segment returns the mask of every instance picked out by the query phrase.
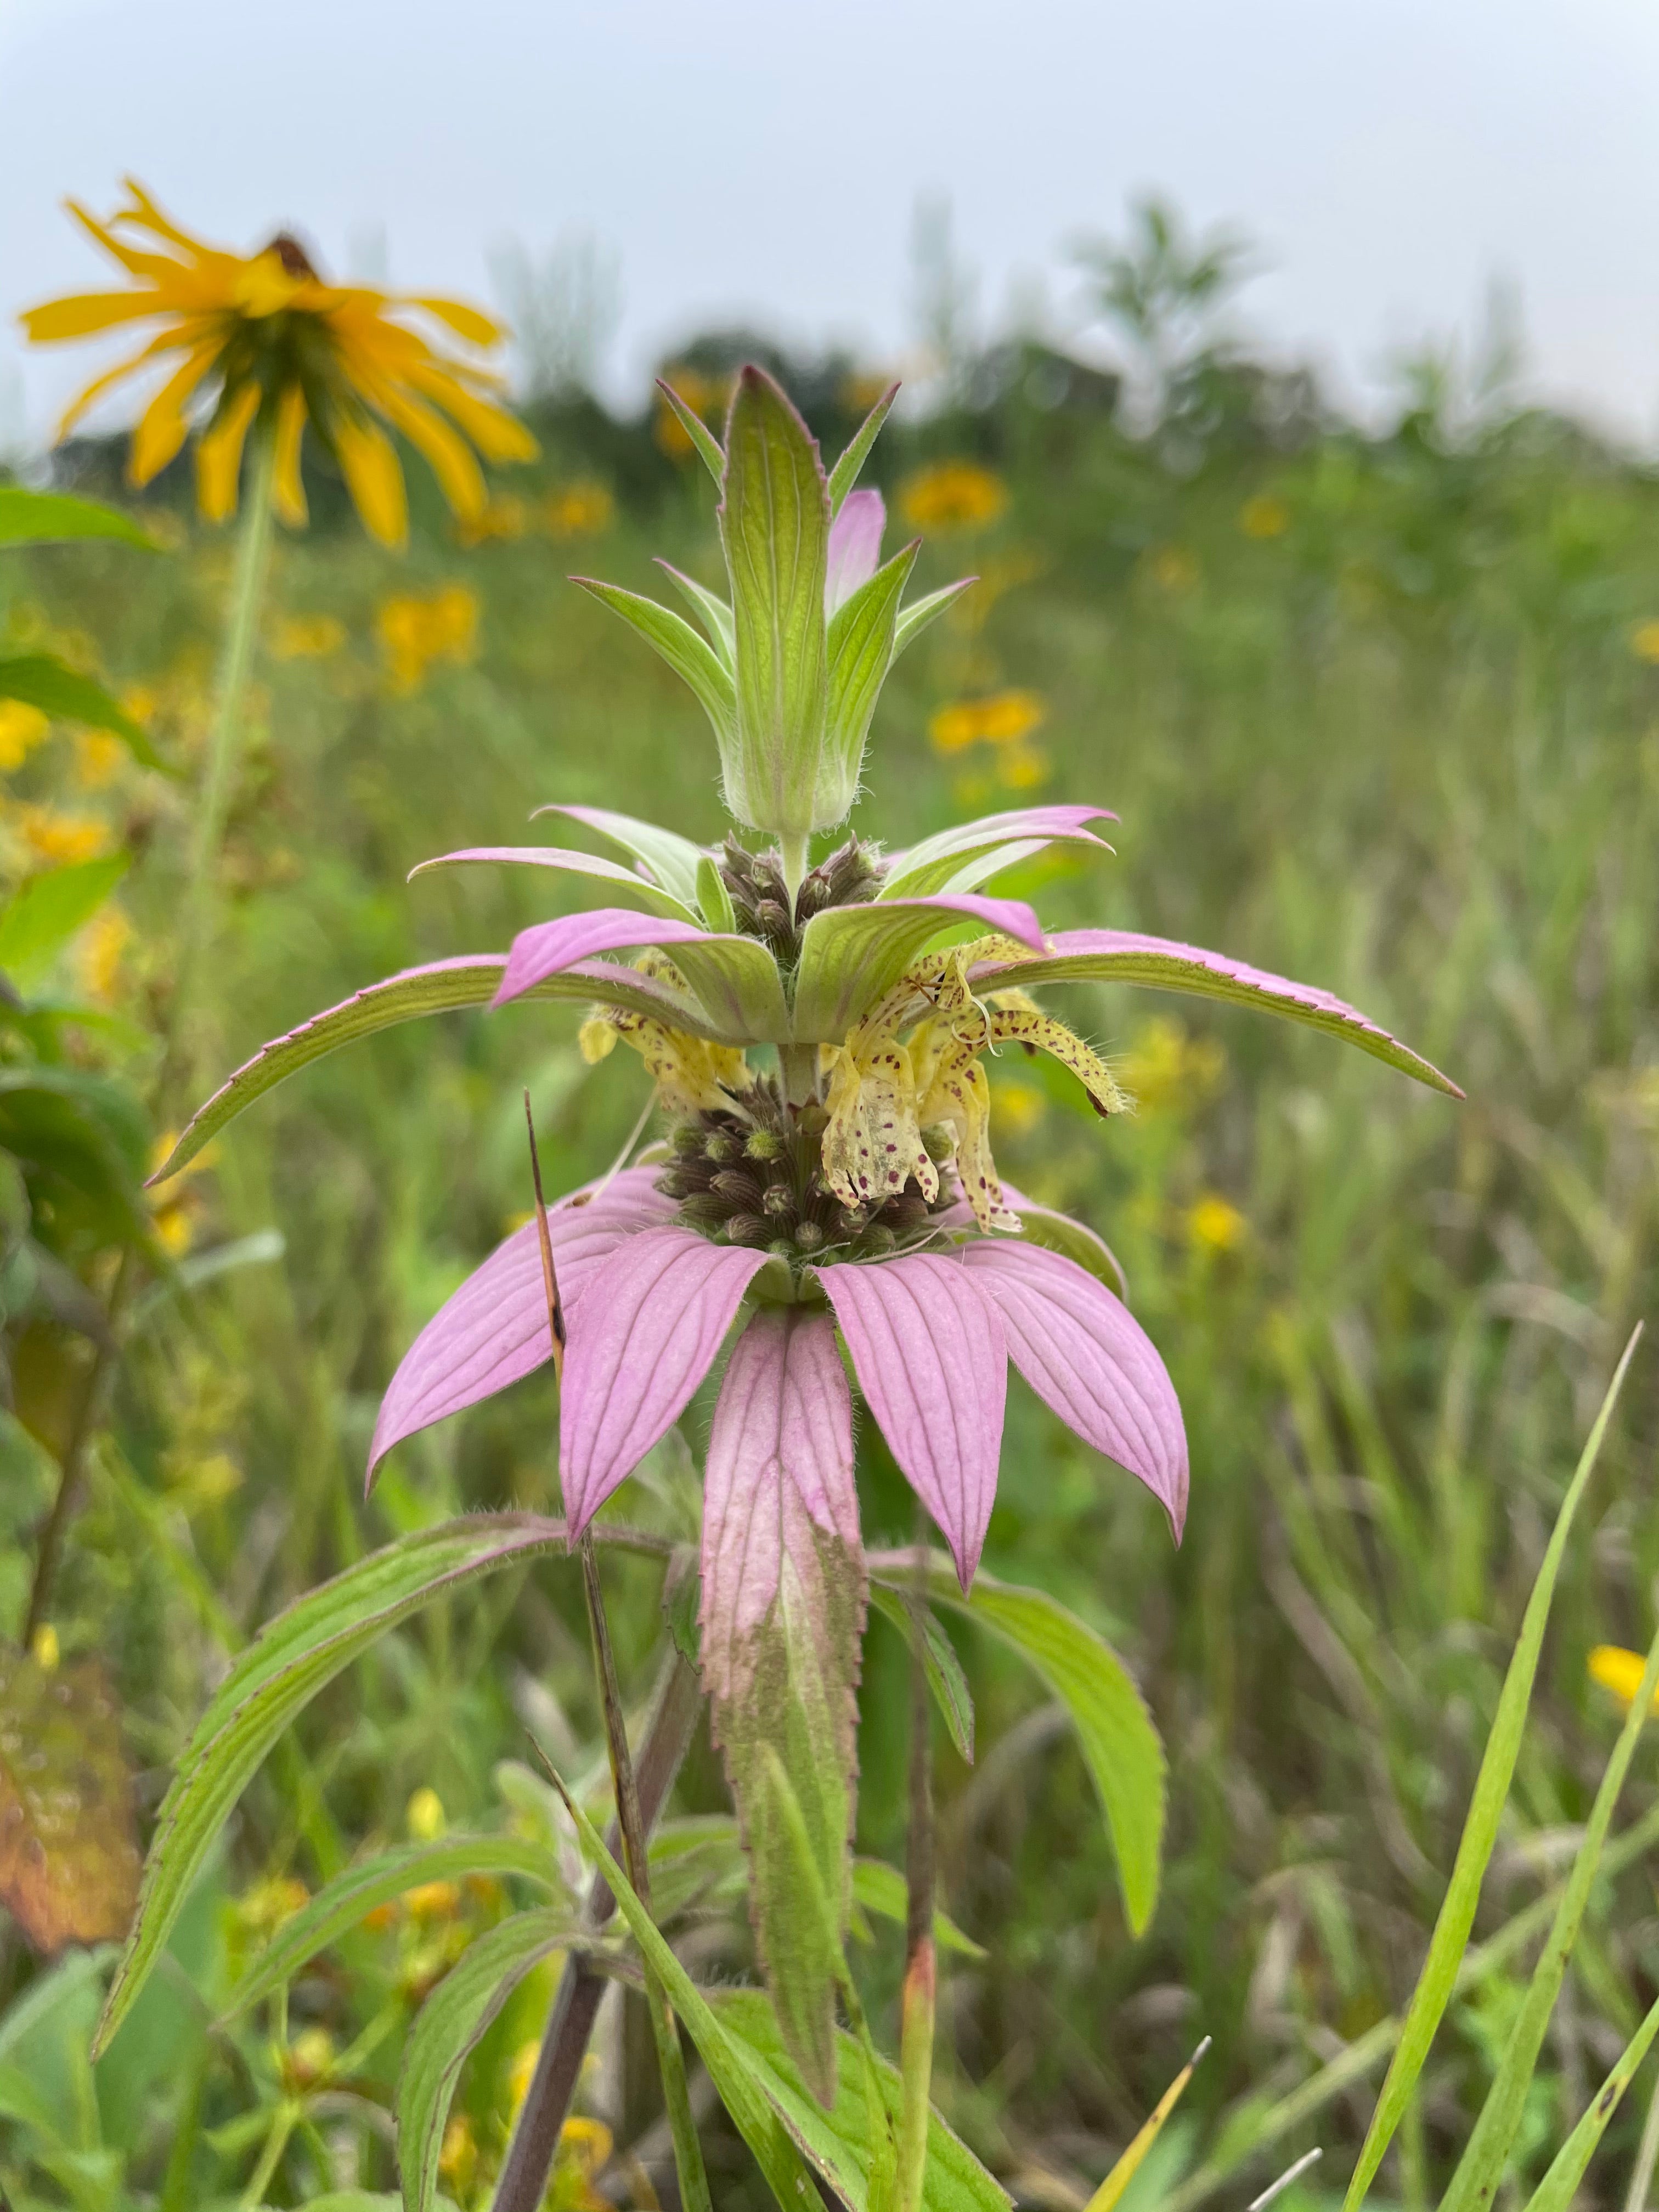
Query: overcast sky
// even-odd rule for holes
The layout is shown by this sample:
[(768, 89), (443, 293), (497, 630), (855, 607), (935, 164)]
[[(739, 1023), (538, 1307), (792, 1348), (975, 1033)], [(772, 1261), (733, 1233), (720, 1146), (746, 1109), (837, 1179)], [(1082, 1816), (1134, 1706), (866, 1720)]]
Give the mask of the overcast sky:
[(1388, 359), (1427, 336), (1470, 332), (1494, 275), (1519, 288), (1535, 390), (1659, 443), (1659, 10), (1648, 0), (283, 0), (279, 7), (240, 0), (0, 0), (0, 441), (41, 430), (96, 357), (85, 349), (26, 355), (11, 317), (38, 297), (101, 282), (100, 258), (58, 210), (65, 191), (107, 209), (124, 171), (136, 173), (188, 227), (246, 249), (287, 224), (315, 242), (336, 273), (384, 253), (393, 282), (489, 297), (489, 251), (512, 236), (539, 252), (564, 232), (590, 231), (618, 256), (624, 312), (609, 374), (626, 391), (677, 336), (742, 314), (807, 343), (842, 337), (884, 363), (910, 337), (908, 237), (918, 195), (948, 194), (988, 321), (1041, 281), (1061, 323), (1073, 298), (1065, 249), (1079, 230), (1115, 227), (1132, 192), (1161, 189), (1198, 222), (1235, 221), (1259, 240), (1270, 270), (1245, 297), (1246, 319), (1283, 355), (1313, 358), (1351, 395), (1376, 391)]

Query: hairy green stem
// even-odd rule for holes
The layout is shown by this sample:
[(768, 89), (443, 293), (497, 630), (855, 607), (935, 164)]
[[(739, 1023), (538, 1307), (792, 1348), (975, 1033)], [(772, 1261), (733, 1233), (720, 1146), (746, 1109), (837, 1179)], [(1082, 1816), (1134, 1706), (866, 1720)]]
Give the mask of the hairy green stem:
[(927, 1551), (919, 1542), (912, 1620), (909, 1808), (907, 1858), (907, 1960), (901, 2001), (901, 2062), (902, 2100), (896, 2198), (898, 2212), (921, 2212), (927, 2155), (936, 2004), (936, 1959), (934, 1938), (935, 1861), (930, 1705), (924, 1658)]
[[(597, 1551), (591, 1529), (584, 1534), (580, 1548), (585, 1593), (626, 1869), (630, 1885), (648, 1912), (650, 1905), (648, 1850), (637, 1780), (629, 1743), (600, 1583)], [(690, 2100), (688, 2080), (676, 2023), (659, 1981), (647, 1962), (645, 1970), (647, 2002), (674, 2153), (681, 2202), (686, 2212), (714, 2212)]]
[(781, 871), (790, 910), (793, 915), (796, 898), (808, 870), (810, 859), (810, 835), (794, 835), (780, 833), (779, 844)]
[(193, 1013), (201, 965), (210, 950), (216, 919), (218, 863), (241, 738), (245, 696), (255, 656), (273, 534), (276, 442), (270, 428), (260, 422), (254, 431), (252, 477), (242, 519), (219, 682), (216, 711), (197, 806), (181, 950), (173, 1002), (166, 1078), (190, 1073), (190, 1048), (185, 1035)]

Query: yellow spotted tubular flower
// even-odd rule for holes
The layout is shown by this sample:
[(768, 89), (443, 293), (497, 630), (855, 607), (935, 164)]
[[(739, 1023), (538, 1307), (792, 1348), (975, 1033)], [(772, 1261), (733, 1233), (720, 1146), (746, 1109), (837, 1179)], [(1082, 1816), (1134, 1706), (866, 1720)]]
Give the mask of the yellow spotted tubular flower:
[(488, 500), (477, 455), (494, 462), (528, 460), (538, 450), (530, 434), (500, 402), (501, 379), (475, 362), (440, 349), (401, 319), (419, 313), (475, 349), (495, 349), (506, 334), (490, 317), (449, 299), (325, 283), (297, 240), (284, 233), (249, 257), (204, 244), (174, 224), (137, 183), (126, 179), (128, 202), (104, 223), (71, 200), (70, 212), (136, 283), (124, 289), (68, 295), (27, 310), (21, 319), (31, 343), (64, 343), (150, 319), (162, 325), (143, 345), (95, 379), (76, 399), (59, 428), (63, 437), (105, 393), (144, 369), (167, 368), (134, 430), (128, 473), (136, 487), (148, 483), (182, 449), (204, 398), (211, 407), (196, 454), (199, 505), (209, 520), (225, 520), (234, 512), (243, 448), (256, 423), (275, 441), (275, 500), (283, 519), (296, 526), (307, 519), (300, 459), (307, 422), (337, 463), (366, 528), (385, 544), (401, 544), (408, 520), (402, 469), (387, 428), (401, 432), (427, 459), (450, 506), (466, 522), (483, 514)]

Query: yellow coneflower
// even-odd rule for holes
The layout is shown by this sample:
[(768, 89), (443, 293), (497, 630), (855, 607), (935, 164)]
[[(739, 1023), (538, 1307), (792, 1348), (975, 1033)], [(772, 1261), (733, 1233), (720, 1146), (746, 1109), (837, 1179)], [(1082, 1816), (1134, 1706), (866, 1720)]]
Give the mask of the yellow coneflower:
[(386, 599), (376, 613), (376, 631), (388, 662), (392, 688), (402, 695), (419, 689), (431, 664), (441, 659), (465, 665), (476, 652), (479, 605), (477, 595), (464, 585), (449, 585), (426, 595), (400, 594)]
[(324, 283), (299, 241), (283, 233), (251, 257), (209, 246), (178, 228), (134, 180), (125, 180), (131, 202), (102, 223), (73, 200), (67, 206), (93, 238), (137, 282), (128, 289), (68, 295), (27, 311), (21, 319), (31, 343), (69, 342), (131, 323), (159, 319), (165, 326), (140, 349), (89, 384), (68, 410), (58, 432), (64, 437), (96, 400), (134, 374), (177, 356), (134, 430), (128, 473), (137, 487), (149, 483), (184, 447), (198, 398), (216, 386), (210, 423), (197, 448), (198, 497), (204, 515), (221, 521), (234, 513), (243, 447), (257, 422), (271, 444), (276, 508), (291, 524), (306, 520), (300, 453), (307, 422), (337, 460), (366, 527), (384, 544), (402, 544), (408, 528), (403, 471), (384, 424), (402, 432), (428, 459), (451, 507), (464, 518), (477, 517), (488, 503), (476, 451), (494, 462), (529, 459), (538, 449), (529, 432), (499, 402), (500, 380), (485, 369), (438, 349), (399, 317), (419, 312), (477, 349), (495, 348), (506, 334), (493, 319), (461, 302)]
[(914, 529), (939, 532), (981, 527), (998, 519), (1008, 506), (1008, 490), (1001, 477), (975, 463), (955, 459), (926, 468), (908, 477), (900, 489), (899, 503), (903, 520)]
[(615, 500), (607, 487), (599, 483), (584, 480), (549, 492), (542, 505), (543, 520), (550, 535), (560, 539), (601, 534), (611, 527), (615, 515)]
[[(1597, 1684), (1611, 1692), (1628, 1711), (1641, 1685), (1646, 1662), (1641, 1654), (1620, 1647), (1603, 1645), (1594, 1648), (1588, 1660), (1588, 1672)], [(1659, 1713), (1659, 1693), (1655, 1693), (1654, 1711)]]

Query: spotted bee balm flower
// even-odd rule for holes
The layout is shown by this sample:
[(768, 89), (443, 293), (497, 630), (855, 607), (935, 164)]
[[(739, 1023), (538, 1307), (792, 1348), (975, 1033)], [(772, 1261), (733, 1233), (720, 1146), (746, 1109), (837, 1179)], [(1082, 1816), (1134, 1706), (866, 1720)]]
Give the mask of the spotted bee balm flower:
[[(586, 582), (686, 678), (713, 724), (733, 833), (718, 850), (630, 817), (579, 805), (547, 807), (621, 857), (555, 846), (468, 848), (424, 866), (510, 864), (595, 884), (609, 903), (526, 928), (505, 955), (452, 958), (391, 977), (266, 1048), (198, 1113), (169, 1173), (275, 1082), (341, 1043), (421, 1013), (525, 998), (586, 1004), (585, 1056), (637, 1052), (654, 1080), (665, 1130), (652, 1156), (556, 1203), (549, 1224), (567, 1329), (559, 1408), (559, 1471), (568, 1528), (574, 1536), (668, 1430), (726, 1351), (707, 1457), (702, 1559), (702, 1668), (751, 1854), (756, 1930), (763, 1960), (780, 1957), (788, 1898), (765, 1863), (783, 1845), (767, 1778), (783, 1763), (830, 1897), (844, 1924), (853, 1803), (854, 1700), (866, 1588), (854, 1469), (852, 1375), (894, 1458), (944, 1535), (964, 1588), (975, 1575), (995, 1494), (1009, 1364), (1089, 1444), (1147, 1486), (1181, 1534), (1189, 1475), (1182, 1415), (1163, 1359), (1128, 1308), (1113, 1256), (1089, 1227), (1033, 1203), (998, 1174), (984, 1059), (1008, 1045), (1049, 1054), (1073, 1073), (1103, 1117), (1127, 1103), (1103, 1060), (1033, 995), (1050, 985), (1106, 979), (1255, 1006), (1330, 1032), (1443, 1091), (1453, 1084), (1340, 1000), (1212, 952), (1130, 932), (1046, 932), (1030, 906), (988, 890), (1002, 872), (1052, 847), (1098, 855), (1103, 808), (1055, 805), (993, 814), (890, 854), (852, 836), (813, 861), (809, 841), (842, 824), (858, 791), (875, 697), (895, 660), (964, 586), (904, 602), (917, 544), (882, 562), (883, 502), (853, 484), (893, 396), (884, 398), (831, 472), (781, 391), (752, 368), (738, 380), (721, 446), (690, 410), (665, 397), (717, 483), (730, 599), (669, 571), (702, 627), (611, 586)], [(385, 1395), (369, 1471), (401, 1440), (527, 1376), (554, 1355), (537, 1224), (511, 1234), (418, 1335)], [(833, 1991), (797, 1969), (772, 1979), (786, 2033), (811, 2081), (833, 2077)]]

